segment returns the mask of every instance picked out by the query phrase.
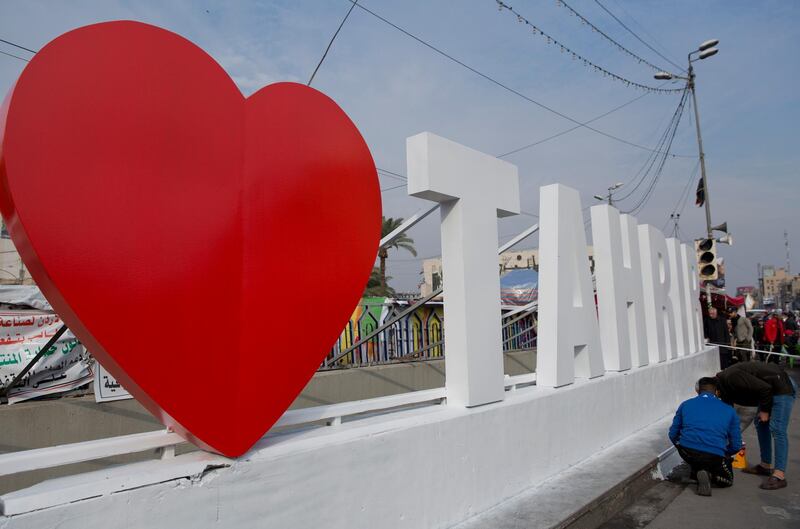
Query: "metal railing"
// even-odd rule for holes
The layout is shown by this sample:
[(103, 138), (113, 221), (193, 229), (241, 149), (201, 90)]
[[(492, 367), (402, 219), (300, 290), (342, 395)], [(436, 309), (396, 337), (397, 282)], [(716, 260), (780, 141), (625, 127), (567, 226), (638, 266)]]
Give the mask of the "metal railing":
[[(175, 446), (186, 442), (182, 437), (171, 431), (161, 430), (29, 450), (0, 454), (0, 476), (8, 475), (100, 459), (109, 457), (160, 449), (163, 459), (171, 459), (174, 455)], [(355, 419), (366, 414), (387, 413), (413, 406), (443, 404), (446, 400), (446, 388), (437, 388), (428, 390), (416, 391), (381, 397), (299, 409), (287, 410), (274, 425), (272, 429), (294, 427), (317, 423), (333, 426), (341, 425), (345, 419)], [(505, 377), (504, 386), (507, 391), (516, 391), (519, 387), (535, 384), (536, 380), (535, 372), (521, 375)]]
[[(443, 292), (439, 290), (408, 306), (398, 305), (380, 308), (393, 311), (377, 318), (374, 311), (365, 310), (358, 322), (358, 332), (351, 333), (350, 343), (337, 344), (323, 367), (331, 367), (343, 363), (362, 364), (377, 361), (401, 361), (410, 359), (441, 358), (444, 354), (444, 330), (441, 303), (432, 301)], [(161, 430), (31, 450), (0, 454), (0, 476), (8, 475), (128, 454), (157, 450), (163, 461), (157, 462), (162, 470), (155, 473), (150, 481), (157, 482), (198, 472), (207, 466), (225, 466), (229, 459), (211, 454), (188, 454), (175, 458), (175, 446), (187, 442), (175, 432)], [(286, 411), (272, 428), (283, 429), (319, 423), (332, 427), (342, 424), (345, 419), (354, 420), (361, 416), (387, 413), (411, 407), (438, 405), (446, 402), (445, 387), (357, 401)], [(523, 307), (513, 308), (503, 315), (503, 350), (523, 349), (535, 344), (536, 326), (536, 304), (532, 303)], [(5, 509), (5, 514), (24, 511), (40, 500), (46, 503), (51, 500), (10, 497), (6, 494), (0, 501), (0, 509)], [(411, 217), (392, 233), (380, 242), (386, 244), (437, 209), (436, 205)], [(507, 391), (515, 391), (521, 386), (535, 384), (535, 372), (516, 376), (506, 376), (504, 384)], [(538, 226), (533, 226), (499, 249), (500, 253), (538, 230)], [(87, 494), (95, 494), (88, 485), (71, 492), (75, 497), (63, 497), (63, 501), (74, 501)], [(125, 485), (119, 484), (119, 490), (149, 483), (148, 477)], [(424, 323), (419, 313), (426, 315)]]
[[(438, 359), (444, 357), (444, 319), (440, 304), (431, 303), (438, 297), (443, 295), (443, 287), (439, 289), (406, 307), (393, 304), (380, 306), (387, 309), (387, 314), (375, 314), (374, 306), (366, 305), (361, 314), (355, 321), (351, 320), (328, 356), (320, 367), (321, 370), (345, 367), (356, 367), (412, 360)], [(503, 321), (503, 351), (529, 349), (535, 346), (536, 330), (536, 312), (537, 302), (526, 305), (512, 310), (502, 316)], [(440, 206), (436, 205), (416, 213), (380, 241), (380, 246), (384, 246), (422, 220)], [(540, 225), (534, 224), (498, 248), (499, 255), (538, 231)]]
[[(441, 303), (430, 304), (430, 300), (440, 293), (441, 289), (422, 299), (421, 303), (405, 306), (392, 303), (367, 306), (361, 315), (348, 323), (348, 327), (320, 368), (324, 370), (349, 367), (360, 367), (410, 361), (443, 359), (445, 352), (445, 327)], [(509, 352), (534, 348), (536, 344), (537, 304), (533, 303), (502, 315), (503, 352)], [(375, 315), (378, 310), (385, 312), (383, 325)], [(362, 335), (355, 340), (351, 337)]]

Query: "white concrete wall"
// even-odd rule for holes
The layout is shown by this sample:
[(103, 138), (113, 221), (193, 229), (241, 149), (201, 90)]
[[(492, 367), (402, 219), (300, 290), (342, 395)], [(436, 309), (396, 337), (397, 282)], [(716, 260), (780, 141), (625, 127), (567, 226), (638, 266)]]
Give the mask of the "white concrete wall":
[[(329, 528), (378, 527), (428, 528), (447, 527), (489, 508), (673, 412), (680, 401), (692, 395), (695, 381), (701, 376), (715, 373), (719, 367), (717, 349), (708, 349), (703, 352), (588, 380), (580, 380), (561, 388), (528, 387), (509, 393), (504, 401), (476, 408), (446, 405), (395, 413), (298, 433), (265, 438), (230, 468), (218, 469), (197, 480), (176, 480), (11, 517), (0, 517), (0, 529), (143, 527), (150, 529), (189, 527)], [(76, 477), (51, 484), (55, 487), (67, 487)]]

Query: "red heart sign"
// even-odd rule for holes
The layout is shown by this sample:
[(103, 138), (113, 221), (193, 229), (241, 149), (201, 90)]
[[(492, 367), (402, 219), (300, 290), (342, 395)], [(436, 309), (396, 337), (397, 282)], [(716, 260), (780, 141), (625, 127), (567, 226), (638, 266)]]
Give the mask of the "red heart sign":
[(375, 259), (380, 232), (381, 201), (374, 162), (357, 128), (331, 99), (313, 89), (294, 83), (272, 84), (245, 99), (223, 69), (208, 54), (178, 35), (146, 24), (125, 21), (96, 24), (65, 33), (43, 48), (24, 70), (0, 112), (0, 207), (25, 264), (57, 312), (102, 364), (161, 421), (200, 446), (232, 457), (242, 454), (269, 429), (307, 383), (342, 330), (362, 292)]

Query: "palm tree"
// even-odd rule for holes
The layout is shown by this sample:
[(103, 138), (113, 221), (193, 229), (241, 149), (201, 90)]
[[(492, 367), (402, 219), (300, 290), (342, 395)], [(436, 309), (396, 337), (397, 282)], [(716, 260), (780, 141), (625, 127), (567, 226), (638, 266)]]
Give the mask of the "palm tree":
[[(385, 289), (387, 280), (386, 273), (386, 261), (389, 249), (404, 249), (416, 257), (417, 253), (413, 245), (414, 241), (403, 232), (385, 245), (379, 248), (378, 256), (380, 260), (380, 265), (379, 269), (380, 277), (380, 286)], [(384, 238), (402, 224), (404, 219), (402, 218), (393, 219), (384, 217), (382, 219), (381, 238)]]
[[(390, 287), (381, 287), (381, 280), (380, 269), (374, 266), (362, 297), (395, 297), (395, 291)], [(392, 278), (388, 277), (387, 280)]]

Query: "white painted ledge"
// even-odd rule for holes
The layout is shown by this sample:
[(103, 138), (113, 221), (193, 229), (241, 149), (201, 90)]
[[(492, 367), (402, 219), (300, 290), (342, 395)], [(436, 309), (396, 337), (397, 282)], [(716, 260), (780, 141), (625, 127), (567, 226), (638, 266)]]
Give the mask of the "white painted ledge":
[(0, 455), (0, 476), (82, 462), (120, 455), (140, 452), (172, 446), (186, 442), (182, 437), (175, 433), (161, 430), (82, 442), (8, 453)]
[(286, 427), (327, 420), (339, 425), (343, 417), (399, 407), (432, 402), (441, 402), (446, 396), (445, 388), (438, 388), (429, 390), (417, 391), (369, 399), (306, 408), (286, 411), (280, 419), (276, 422), (275, 427)]
[[(32, 487), (2, 498), (44, 507), (47, 497), (76, 497), (101, 492), (95, 497), (26, 512), (22, 503), (13, 508), (20, 514), (0, 517), (0, 529), (50, 528), (104, 529), (109, 519), (124, 519), (130, 526), (154, 529), (181, 527), (204, 528), (257, 526), (261, 528), (324, 527), (331, 529), (359, 527), (449, 527), (482, 512), (572, 466), (673, 412), (679, 403), (692, 394), (696, 378), (718, 371), (719, 360), (716, 347), (704, 352), (624, 372), (614, 373), (561, 388), (523, 387), (506, 393), (504, 401), (473, 408), (443, 405), (418, 407), (344, 422), (338, 427), (312, 427), (268, 435), (243, 457), (229, 462), (231, 467), (198, 474), (193, 480), (175, 479), (123, 491), (118, 487), (149, 474), (130, 465), (109, 469), (105, 475), (73, 476), (41, 484), (41, 488)], [(184, 456), (173, 458), (177, 465)]]
[[(174, 456), (174, 446), (186, 441), (174, 432), (154, 431), (148, 432), (10, 453), (0, 455), (0, 476), (59, 466), (162, 448), (172, 451)], [(388, 412), (395, 408), (429, 403), (434, 404), (442, 403), (447, 395), (445, 388), (411, 392), (376, 398), (286, 411), (274, 427), (288, 427), (323, 421), (327, 421), (329, 425), (339, 425), (344, 417), (377, 412)], [(505, 388), (514, 392), (518, 386), (535, 383), (536, 377), (534, 373), (505, 377)]]
[(57, 478), (43, 482), (23, 490), (6, 494), (0, 498), (0, 514), (11, 516), (65, 504), (89, 498), (95, 498), (149, 485), (199, 476), (209, 467), (214, 468), (230, 465), (231, 460), (220, 456), (203, 452), (195, 452), (172, 458), (167, 461), (157, 460), (131, 464), (62, 478)]

